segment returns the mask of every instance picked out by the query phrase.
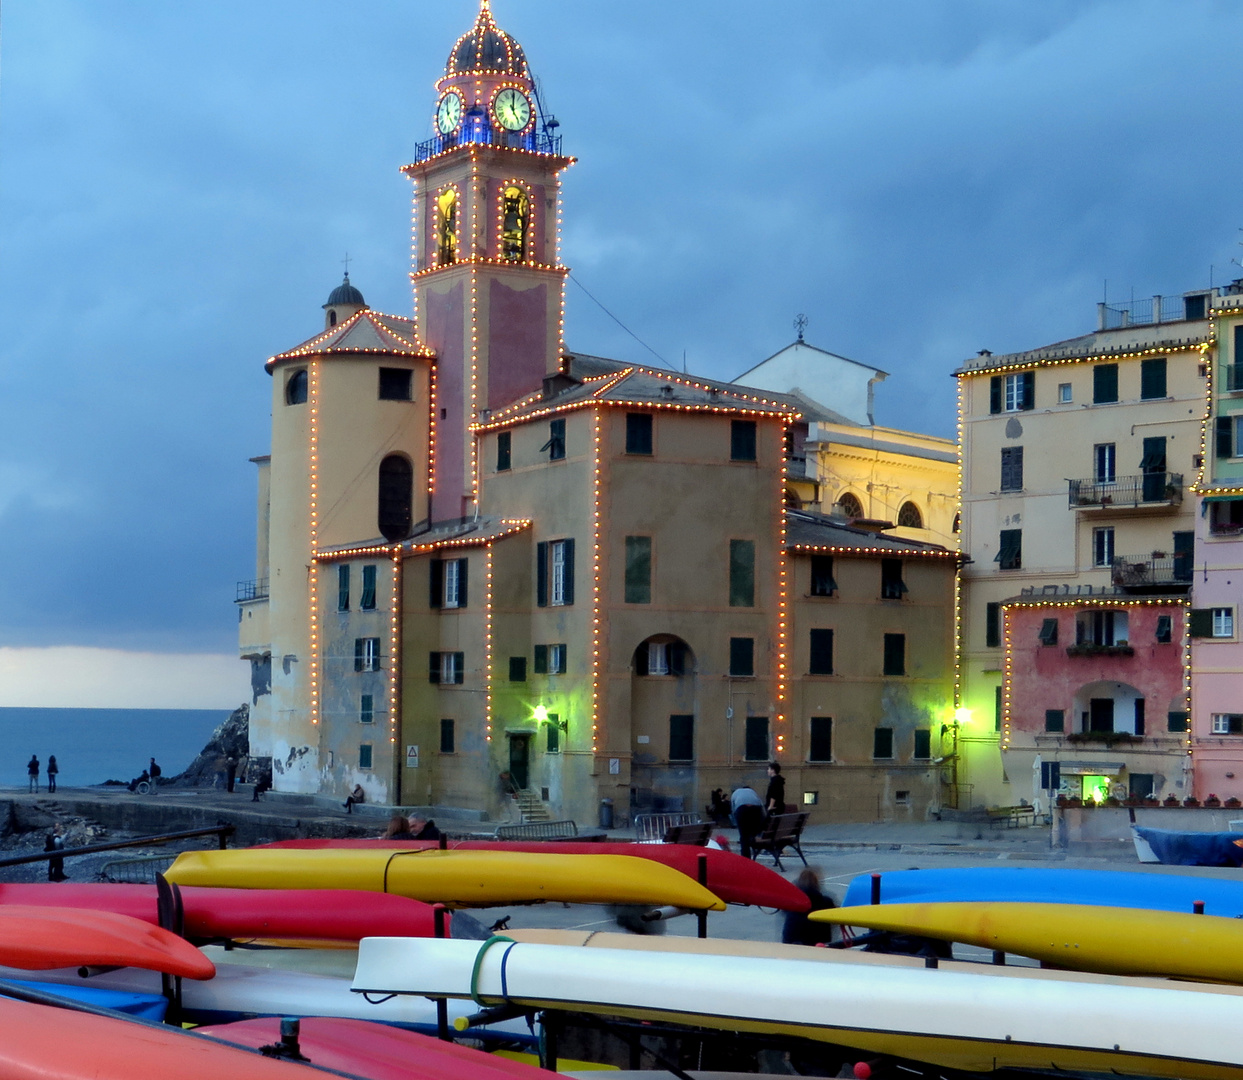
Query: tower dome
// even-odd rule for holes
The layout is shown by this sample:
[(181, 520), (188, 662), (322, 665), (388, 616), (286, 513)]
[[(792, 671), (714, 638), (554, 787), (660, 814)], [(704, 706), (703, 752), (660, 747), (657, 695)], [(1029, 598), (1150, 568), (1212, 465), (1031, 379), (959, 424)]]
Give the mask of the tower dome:
[(470, 73), (489, 73), (524, 78), (529, 76), (525, 55), (519, 43), (496, 25), (490, 10), (490, 0), (481, 0), (481, 6), (474, 27), (455, 44), (446, 64), (446, 77)]
[(347, 270), (343, 282), (331, 292), (326, 303), (322, 306), (325, 311), (325, 329), (329, 329), (367, 307), (364, 297), (359, 290), (350, 283)]

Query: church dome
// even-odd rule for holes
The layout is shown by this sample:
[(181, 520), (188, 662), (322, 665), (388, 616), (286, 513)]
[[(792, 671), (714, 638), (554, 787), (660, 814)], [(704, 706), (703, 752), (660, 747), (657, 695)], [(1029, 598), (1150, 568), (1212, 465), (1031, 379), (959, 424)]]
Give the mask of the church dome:
[(360, 291), (352, 285), (346, 271), (343, 283), (334, 289), (329, 296), (325, 308), (333, 306), (355, 305), (361, 307), (365, 307), (366, 303)]
[(528, 77), (527, 63), (523, 50), (516, 40), (499, 28), (492, 17), (489, 0), (481, 0), (481, 8), (474, 27), (455, 44), (446, 64), (446, 77), (467, 73), (491, 73), (521, 77)]

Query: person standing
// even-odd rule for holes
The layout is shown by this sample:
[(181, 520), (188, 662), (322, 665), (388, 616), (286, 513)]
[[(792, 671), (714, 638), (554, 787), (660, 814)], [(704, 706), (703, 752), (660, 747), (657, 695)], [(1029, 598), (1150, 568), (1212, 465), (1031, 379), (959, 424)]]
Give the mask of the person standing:
[(730, 803), (733, 820), (739, 832), (740, 850), (742, 856), (749, 859), (753, 857), (752, 843), (763, 827), (764, 820), (763, 805), (757, 793), (751, 787), (739, 787), (732, 792)]
[(149, 779), (153, 789), (157, 786), (158, 781), (162, 774), (162, 772), (155, 759), (151, 756), (149, 767), (147, 771)]
[(33, 754), (27, 766), (28, 778), (29, 782), (28, 791), (34, 793), (38, 793), (39, 787), (39, 782), (40, 764), (37, 757)]
[(772, 816), (784, 814), (786, 805), (785, 792), (785, 781), (781, 774), (781, 766), (776, 762), (771, 762), (768, 767), (769, 782), (766, 793), (764, 804), (767, 815)]
[(234, 790), (238, 767), (238, 759), (232, 752), (228, 757), (226, 763), (226, 791), (233, 794)]
[[(63, 851), (65, 846), (63, 826), (59, 823), (54, 826), (52, 833), (45, 839), (45, 851)], [(68, 879), (68, 875), (64, 874), (64, 858), (54, 857), (48, 860), (48, 880), (54, 882), (60, 882)]]
[(48, 793), (55, 793), (57, 788), (57, 777), (59, 771), (56, 756), (50, 755), (46, 766), (47, 780), (47, 789)]

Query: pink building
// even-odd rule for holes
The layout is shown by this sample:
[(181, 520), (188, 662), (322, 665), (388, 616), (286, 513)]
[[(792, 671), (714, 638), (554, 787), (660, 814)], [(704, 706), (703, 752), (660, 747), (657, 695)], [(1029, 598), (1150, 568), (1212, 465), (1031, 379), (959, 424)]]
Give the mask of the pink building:
[(1032, 775), (1033, 801), (1044, 790), (1087, 799), (1188, 795), (1188, 714), (1186, 604), (1182, 596), (1136, 596), (1111, 588), (1072, 592), (1065, 585), (1029, 591), (1004, 603), (1004, 664), (1001, 707), (1003, 760), (1014, 791), (1024, 793), (1026, 775)]

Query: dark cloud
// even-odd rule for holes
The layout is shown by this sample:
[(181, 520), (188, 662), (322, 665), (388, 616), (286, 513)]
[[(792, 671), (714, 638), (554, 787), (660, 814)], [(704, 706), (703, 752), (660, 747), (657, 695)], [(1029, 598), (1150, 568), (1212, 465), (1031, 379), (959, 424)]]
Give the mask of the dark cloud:
[[(577, 277), (638, 336), (671, 361), (719, 376), (733, 376), (788, 342), (795, 313), (810, 315), (810, 340), (893, 373), (877, 397), (880, 423), (952, 434), (954, 366), (983, 346), (998, 351), (1033, 346), (1089, 330), (1106, 279), (1113, 297), (1181, 292), (1235, 275), (1241, 153), (1231, 134), (1243, 13), (1227, 0), (895, 0), (889, 3), (794, 0), (761, 6), (741, 0), (611, 4), (494, 0), (497, 19), (523, 42), (578, 165), (567, 174), (564, 252)], [(408, 187), (396, 170), (429, 131), (433, 83), (455, 38), (473, 19), (473, 0), (438, 4), (383, 0), (336, 8), (283, 0), (172, 5), (151, 0), (11, 0), (5, 7), (0, 116), (0, 290), (6, 315), (0, 374), (0, 644), (71, 643), (174, 650), (231, 648), (233, 581), (253, 576), (253, 455), (267, 451), (268, 355), (313, 334), (348, 249), (355, 280), (375, 308), (408, 312)], [(571, 347), (639, 360), (651, 355), (572, 285), (567, 324)]]

